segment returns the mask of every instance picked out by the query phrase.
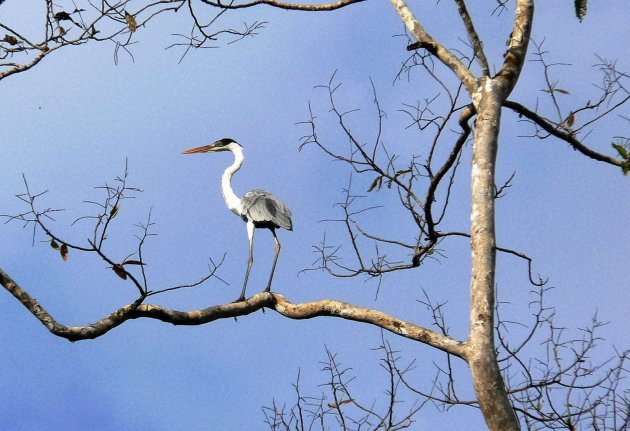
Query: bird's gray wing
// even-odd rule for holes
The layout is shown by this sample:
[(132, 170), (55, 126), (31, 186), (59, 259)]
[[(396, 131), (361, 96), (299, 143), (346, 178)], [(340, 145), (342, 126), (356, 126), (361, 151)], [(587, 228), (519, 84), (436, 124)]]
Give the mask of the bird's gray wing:
[(243, 216), (257, 224), (263, 225), (263, 227), (270, 227), (264, 225), (270, 225), (274, 227), (280, 227), (288, 230), (292, 230), (291, 212), (285, 204), (274, 196), (269, 192), (264, 190), (257, 189), (249, 192), (242, 198), (243, 212)]

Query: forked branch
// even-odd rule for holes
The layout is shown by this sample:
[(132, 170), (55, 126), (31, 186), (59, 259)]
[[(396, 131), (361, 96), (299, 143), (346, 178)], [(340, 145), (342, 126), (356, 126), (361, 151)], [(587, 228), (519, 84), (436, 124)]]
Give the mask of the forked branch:
[(419, 21), (410, 10), (404, 0), (391, 0), (392, 4), (410, 33), (416, 38), (417, 42), (408, 47), (408, 49), (425, 49), (437, 58), (451, 70), (464, 85), (471, 96), (476, 91), (478, 86), (476, 77), (472, 73), (468, 67), (455, 55), (427, 32)]

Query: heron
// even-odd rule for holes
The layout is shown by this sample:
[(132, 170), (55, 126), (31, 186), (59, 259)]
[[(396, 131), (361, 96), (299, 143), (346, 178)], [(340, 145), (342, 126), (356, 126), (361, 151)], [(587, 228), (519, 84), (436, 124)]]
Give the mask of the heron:
[(261, 189), (255, 189), (247, 193), (241, 198), (236, 195), (232, 188), (231, 183), (232, 176), (240, 169), (244, 160), (243, 147), (232, 138), (223, 138), (209, 145), (189, 149), (182, 152), (184, 154), (217, 152), (231, 151), (234, 156), (234, 163), (225, 169), (221, 182), (222, 193), (228, 209), (241, 218), (246, 222), (247, 231), (249, 242), (249, 255), (246, 272), (241, 294), (235, 302), (245, 301), (245, 294), (248, 280), (253, 261), (253, 254), (254, 232), (256, 228), (265, 228), (270, 230), (275, 240), (275, 254), (268, 283), (265, 292), (270, 292), (272, 281), (281, 247), (277, 234), (275, 229), (282, 228), (292, 232), (293, 228), (290, 209), (284, 203), (269, 192)]

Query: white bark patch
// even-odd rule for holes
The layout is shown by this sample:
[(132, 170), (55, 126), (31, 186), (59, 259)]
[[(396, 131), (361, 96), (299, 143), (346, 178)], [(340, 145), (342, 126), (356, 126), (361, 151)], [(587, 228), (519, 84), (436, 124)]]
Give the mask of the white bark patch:
[(403, 1), (395, 0), (391, 0), (391, 2), (395, 8), (395, 9), (399, 11), (399, 14), (402, 20), (410, 31), (414, 34), (416, 20), (414, 16)]
[(493, 90), (493, 80), (491, 79), (486, 79), (485, 84), (485, 91), (489, 93), (491, 93)]
[(472, 102), (474, 106), (477, 110), (479, 109), (479, 105), (481, 101), (482, 95), (482, 87), (478, 86), (476, 91), (472, 94)]
[[(477, 163), (473, 163), (472, 168), (471, 175), (473, 183), (473, 190), (478, 189), (478, 187), (474, 183), (478, 182), (481, 174), (481, 169)], [(473, 200), (470, 219), (472, 224), (474, 224), (474, 222), (479, 216), (479, 210), (477, 209), (478, 205), (476, 204), (474, 198)]]

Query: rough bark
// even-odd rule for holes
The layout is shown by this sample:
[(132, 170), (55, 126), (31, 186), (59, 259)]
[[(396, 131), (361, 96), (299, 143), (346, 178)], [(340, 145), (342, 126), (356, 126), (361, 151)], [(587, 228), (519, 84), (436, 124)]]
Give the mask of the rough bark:
[(324, 300), (307, 303), (292, 303), (279, 294), (267, 292), (259, 293), (241, 302), (216, 305), (200, 310), (181, 311), (150, 304), (142, 304), (143, 298), (122, 307), (99, 320), (88, 325), (80, 326), (67, 326), (59, 323), (25, 290), (0, 268), (0, 284), (9, 292), (54, 335), (73, 341), (93, 339), (103, 335), (128, 320), (140, 318), (150, 318), (177, 325), (199, 325), (209, 323), (220, 319), (244, 316), (265, 308), (271, 309), (288, 318), (295, 319), (308, 319), (322, 316), (335, 317), (374, 325), (398, 335), (421, 342), (458, 357), (463, 357), (466, 351), (465, 343), (415, 324), (402, 320), (383, 312), (333, 300)]
[(489, 429), (499, 431), (520, 429), (517, 417), (509, 401), (497, 360), (494, 338), (496, 240), (495, 235), (495, 167), (502, 106), (517, 82), (524, 63), (531, 31), (534, 5), (532, 0), (518, 0), (512, 33), (502, 66), (494, 78), (489, 77), (487, 62), (472, 21), (463, 1), (458, 2), (459, 10), (483, 71), (483, 77), (477, 78), (458, 58), (426, 32), (424, 28), (409, 9), (403, 0), (390, 0), (409, 31), (418, 41), (411, 46), (415, 49), (424, 48), (440, 60), (458, 77), (471, 95), (477, 114), (473, 151), (471, 187), (472, 198), (471, 219), (471, 251), (472, 261), (470, 293), (471, 297), (470, 331), (466, 354), (479, 404)]
[(482, 78), (481, 84), (473, 95), (473, 101), (477, 109), (477, 116), (472, 158), (471, 191), (471, 281), (470, 292), (471, 298), (470, 331), (467, 357), (479, 405), (489, 430), (520, 430), (518, 419), (510, 403), (497, 360), (494, 337), (495, 319), (495, 280), (496, 258), (495, 209), (495, 169), (502, 107), (517, 82), (523, 67), (531, 32), (534, 7), (533, 0), (518, 0), (512, 34), (502, 67), (494, 78)]
[(410, 10), (404, 0), (390, 0), (393, 6), (408, 30), (418, 41), (416, 48), (424, 48), (437, 58), (453, 72), (464, 85), (468, 92), (472, 94), (477, 90), (478, 84), (477, 80), (468, 67), (455, 55), (427, 32), (419, 21)]
[(495, 230), (495, 168), (502, 101), (495, 81), (487, 78), (482, 89), (477, 111), (476, 130), (473, 145), (472, 171), (471, 246), (472, 263), (470, 293), (471, 297), (470, 332), (468, 347), (468, 363), (471, 370), (473, 383), (481, 411), (490, 430), (519, 430), (518, 420), (509, 401), (502, 376), (498, 364), (494, 340), (495, 282), (496, 245)]

